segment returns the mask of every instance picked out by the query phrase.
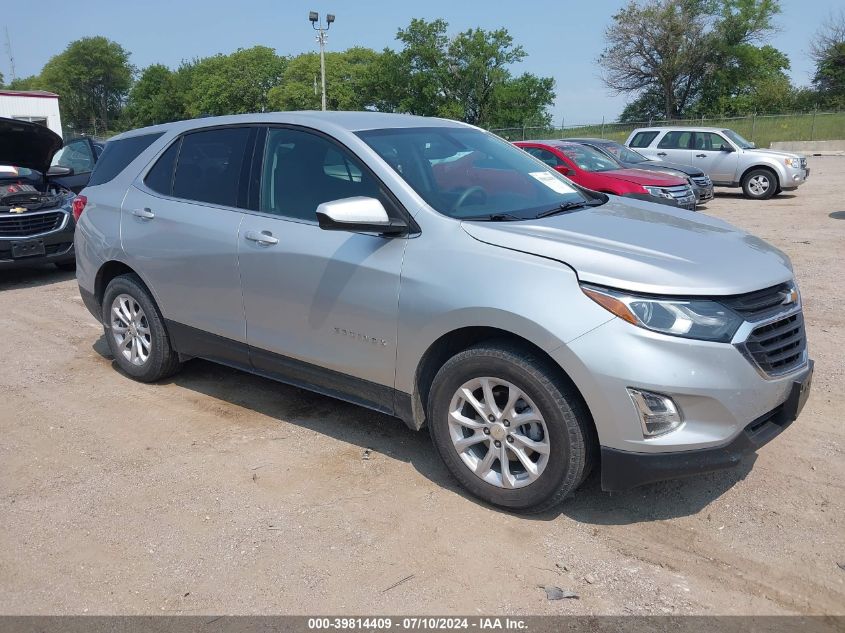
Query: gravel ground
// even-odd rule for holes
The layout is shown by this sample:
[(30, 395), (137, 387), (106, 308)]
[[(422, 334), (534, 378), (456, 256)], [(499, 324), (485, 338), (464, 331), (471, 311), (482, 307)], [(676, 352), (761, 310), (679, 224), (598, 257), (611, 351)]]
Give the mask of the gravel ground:
[[(842, 280), (845, 245), (845, 212), (845, 157), (811, 158), (812, 178), (801, 190), (764, 202), (747, 201), (733, 191), (723, 190), (704, 212), (724, 218), (774, 243), (792, 257), (803, 293), (811, 350), (816, 362), (815, 388), (800, 419), (775, 441), (734, 470), (612, 495), (601, 492), (595, 477), (557, 511), (529, 519), (492, 510), (465, 496), (440, 464), (426, 434), (409, 431), (399, 421), (356, 407), (197, 360), (166, 384), (141, 385), (114, 370), (99, 326), (82, 307), (73, 276), (48, 268), (0, 273), (0, 390), (0, 612), (7, 614), (387, 613), (638, 614), (845, 614), (845, 447), (843, 378), (845, 339)], [(537, 585), (556, 585), (581, 597), (551, 602)]]

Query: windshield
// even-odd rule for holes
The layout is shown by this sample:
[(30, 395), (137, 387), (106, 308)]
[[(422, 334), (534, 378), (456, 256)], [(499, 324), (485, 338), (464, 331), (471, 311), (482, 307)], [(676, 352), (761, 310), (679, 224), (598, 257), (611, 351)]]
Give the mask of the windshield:
[(376, 152), (435, 210), (450, 217), (461, 219), (530, 219), (545, 211), (571, 203), (580, 204), (589, 201), (570, 181), (513, 145), (491, 134), (470, 128), (432, 127), (428, 128), (401, 128), (361, 131), (356, 134)]
[(571, 143), (560, 145), (556, 148), (565, 155), (577, 165), (581, 170), (592, 172), (602, 172), (624, 168), (616, 159), (600, 151), (588, 146)]
[(721, 131), (732, 141), (742, 149), (751, 149), (756, 148), (754, 144), (747, 140), (737, 133), (729, 129), (725, 129)]
[(649, 159), (637, 152), (623, 145), (616, 143), (603, 143), (599, 147), (606, 152), (611, 154), (618, 160), (624, 163), (637, 163), (648, 162)]

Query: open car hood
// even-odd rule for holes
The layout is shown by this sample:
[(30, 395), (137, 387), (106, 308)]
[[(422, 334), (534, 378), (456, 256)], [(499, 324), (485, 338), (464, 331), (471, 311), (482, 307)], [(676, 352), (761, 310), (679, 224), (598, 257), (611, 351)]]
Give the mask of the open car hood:
[(0, 118), (0, 164), (28, 168), (45, 174), (54, 155), (63, 145), (62, 138), (48, 128), (39, 124), (5, 118)]

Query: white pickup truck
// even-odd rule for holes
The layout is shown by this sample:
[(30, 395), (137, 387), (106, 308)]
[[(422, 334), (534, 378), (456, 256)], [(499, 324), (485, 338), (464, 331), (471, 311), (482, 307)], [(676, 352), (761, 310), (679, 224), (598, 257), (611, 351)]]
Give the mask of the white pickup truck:
[(731, 187), (741, 187), (747, 197), (755, 199), (767, 199), (785, 190), (793, 190), (805, 182), (809, 174), (806, 158), (800, 155), (776, 150), (760, 149), (732, 130), (706, 127), (655, 127), (634, 129), (625, 144), (648, 157), (698, 167), (708, 175), (716, 186)]

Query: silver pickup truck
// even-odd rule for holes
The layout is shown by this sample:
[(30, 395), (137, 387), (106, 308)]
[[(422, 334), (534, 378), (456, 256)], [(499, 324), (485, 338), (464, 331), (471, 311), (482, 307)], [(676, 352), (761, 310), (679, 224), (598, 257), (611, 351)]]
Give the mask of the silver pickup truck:
[(625, 144), (648, 157), (696, 166), (705, 172), (717, 186), (742, 188), (745, 196), (755, 199), (767, 199), (785, 190), (793, 190), (805, 182), (810, 172), (804, 156), (775, 150), (760, 149), (732, 130), (706, 127), (656, 127), (634, 129)]

